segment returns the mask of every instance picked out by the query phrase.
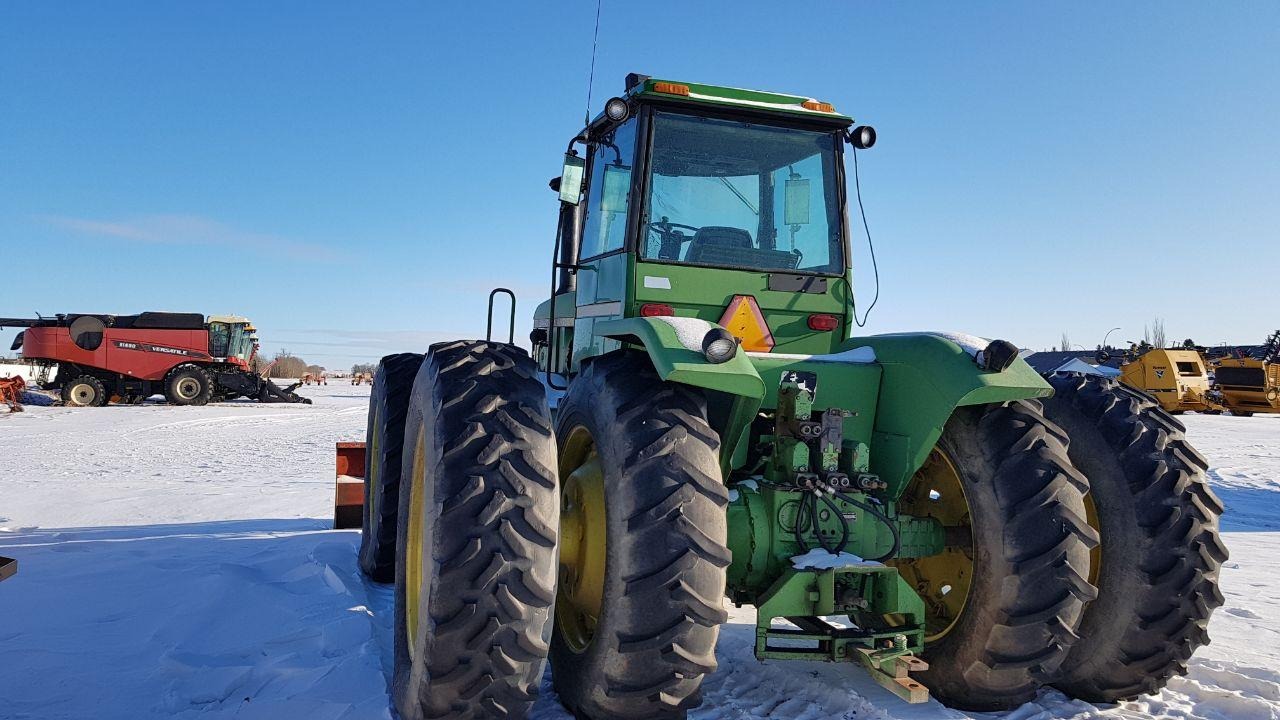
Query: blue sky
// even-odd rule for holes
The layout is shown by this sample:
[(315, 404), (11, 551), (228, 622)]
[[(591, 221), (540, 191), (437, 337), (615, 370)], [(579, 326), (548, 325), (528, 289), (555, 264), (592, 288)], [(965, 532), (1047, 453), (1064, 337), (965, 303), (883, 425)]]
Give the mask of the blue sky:
[[(335, 369), (441, 339), (483, 333), (486, 291), (499, 283), (520, 293), (520, 336), (546, 288), (556, 207), (546, 184), (583, 117), (595, 3), (15, 2), (0, 4), (0, 250), (10, 261), (0, 285), (0, 315), (164, 309), (243, 313), (256, 319), (269, 353), (281, 347)], [(882, 294), (867, 330), (956, 329), (1046, 348), (1064, 333), (1090, 348), (1114, 325), (1113, 341), (1140, 338), (1143, 324), (1162, 316), (1171, 337), (1256, 344), (1280, 322), (1274, 313), (1280, 233), (1280, 3), (792, 3), (624, 3), (604, 0), (593, 111), (621, 88), (627, 72), (813, 95), (878, 128), (880, 144), (862, 157), (863, 194), (880, 261)], [(855, 241), (856, 282), (864, 299), (874, 291), (865, 246)]]

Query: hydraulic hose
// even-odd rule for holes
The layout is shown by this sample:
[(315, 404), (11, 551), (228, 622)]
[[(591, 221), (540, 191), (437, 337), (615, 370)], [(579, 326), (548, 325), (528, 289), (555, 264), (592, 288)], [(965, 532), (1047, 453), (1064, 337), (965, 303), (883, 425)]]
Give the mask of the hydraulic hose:
[(870, 561), (880, 562), (894, 557), (900, 549), (901, 545), (900, 533), (896, 524), (885, 515), (872, 506), (839, 491), (834, 491), (836, 496), (845, 502), (860, 508), (874, 517), (888, 528), (893, 538), (892, 548), (886, 553), (876, 558), (866, 558)]
[(839, 507), (829, 495), (823, 494), (821, 498), (835, 516), (840, 519), (840, 524), (842, 533), (840, 541), (833, 552), (838, 555), (843, 552), (847, 547), (850, 535), (849, 521), (843, 517), (843, 513)]

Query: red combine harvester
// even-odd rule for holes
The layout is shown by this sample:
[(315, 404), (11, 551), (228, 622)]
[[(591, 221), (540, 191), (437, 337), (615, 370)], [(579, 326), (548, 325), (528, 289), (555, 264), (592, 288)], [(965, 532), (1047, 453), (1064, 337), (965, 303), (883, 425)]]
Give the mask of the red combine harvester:
[(48, 318), (28, 319), (0, 318), (0, 327), (22, 327), (11, 349), (21, 350), (23, 358), (45, 368), (58, 367), (55, 378), (42, 377), (39, 385), (44, 389), (59, 389), (65, 406), (103, 406), (115, 397), (126, 403), (135, 403), (160, 392), (174, 405), (201, 405), (244, 396), (264, 402), (312, 402), (293, 393), (298, 384), (283, 389), (249, 369), (258, 348), (256, 330), (247, 318), (232, 316), (206, 316), (196, 313), (143, 312), (137, 315), (63, 314)]

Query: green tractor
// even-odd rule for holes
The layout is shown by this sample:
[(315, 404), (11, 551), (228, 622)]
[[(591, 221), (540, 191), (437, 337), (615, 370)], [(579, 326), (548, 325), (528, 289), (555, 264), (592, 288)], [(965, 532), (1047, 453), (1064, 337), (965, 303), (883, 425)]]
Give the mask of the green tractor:
[(988, 710), (1017, 706), (1048, 685), (1087, 701), (1108, 702), (1156, 691), (1205, 643), (1226, 550), (1216, 532), (1222, 506), (1205, 481), (1206, 463), (1185, 441), (1184, 428), (1148, 397), (1102, 377), (1036, 375), (1007, 341), (931, 333), (854, 337), (845, 155), (874, 145), (875, 132), (812, 98), (628, 76), (627, 89), (570, 142), (561, 177), (551, 182), (561, 201), (549, 300), (536, 309), (531, 354), (509, 342), (457, 341), (383, 359), (375, 378), (369, 421), (361, 568), (376, 581), (396, 583), (393, 701), (403, 718), (520, 718), (534, 701), (548, 660), (558, 699), (579, 718), (681, 718), (701, 702), (700, 685), (716, 668), (715, 643), (729, 603), (756, 607), (755, 653), (762, 660), (804, 659), (857, 664), (902, 699)]

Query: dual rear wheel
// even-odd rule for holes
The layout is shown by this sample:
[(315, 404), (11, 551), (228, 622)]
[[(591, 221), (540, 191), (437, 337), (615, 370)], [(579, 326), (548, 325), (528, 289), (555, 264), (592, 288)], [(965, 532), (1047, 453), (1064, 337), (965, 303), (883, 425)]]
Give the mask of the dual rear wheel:
[(1056, 395), (1042, 401), (957, 409), (930, 458), (909, 484), (899, 508), (907, 514), (937, 517), (954, 540), (943, 554), (894, 563), (925, 600), (929, 634), (925, 657), (931, 668), (920, 678), (943, 702), (970, 710), (1004, 709), (1031, 699), (1043, 684), (1089, 702), (1113, 702), (1160, 690), (1173, 675), (1185, 674), (1189, 656), (1209, 640), (1206, 628), (1211, 612), (1224, 601), (1216, 582), (1227, 552), (1218, 535), (1218, 518), (1224, 508), (1206, 483), (1207, 462), (1186, 443), (1185, 427), (1146, 396), (1104, 377), (1064, 374), (1049, 378)]
[[(713, 669), (729, 553), (725, 545), (727, 495), (718, 466), (719, 438), (707, 422), (706, 400), (698, 389), (660, 382), (643, 355), (606, 355), (586, 364), (561, 404), (554, 433), (535, 366), (522, 351), (505, 345), (464, 341), (433, 346), (412, 382), (401, 427), (379, 399), (371, 416), (371, 442), (387, 449), (387, 436), (401, 436), (403, 458), (376, 450), (384, 468), (369, 489), (386, 502), (386, 484), (397, 483), (395, 702), (403, 718), (522, 718), (533, 701), (548, 656), (558, 698), (579, 718), (680, 718), (700, 703), (700, 683)], [(1160, 688), (1203, 642), (1209, 613), (1222, 601), (1216, 586), (1217, 569), (1226, 555), (1215, 530), (1221, 506), (1204, 481), (1205, 462), (1186, 445), (1181, 425), (1148, 400), (1108, 380), (1054, 378), (1054, 399), (957, 409), (933, 452), (902, 498), (900, 511), (937, 517), (947, 529), (948, 548), (940, 555), (895, 563), (926, 601), (928, 671), (921, 679), (947, 704), (982, 710), (1006, 708), (1031, 699), (1046, 684), (1086, 700), (1109, 702)], [(388, 548), (367, 528), (361, 558), (372, 547)], [(365, 521), (377, 527), (391, 514), (380, 509)]]

